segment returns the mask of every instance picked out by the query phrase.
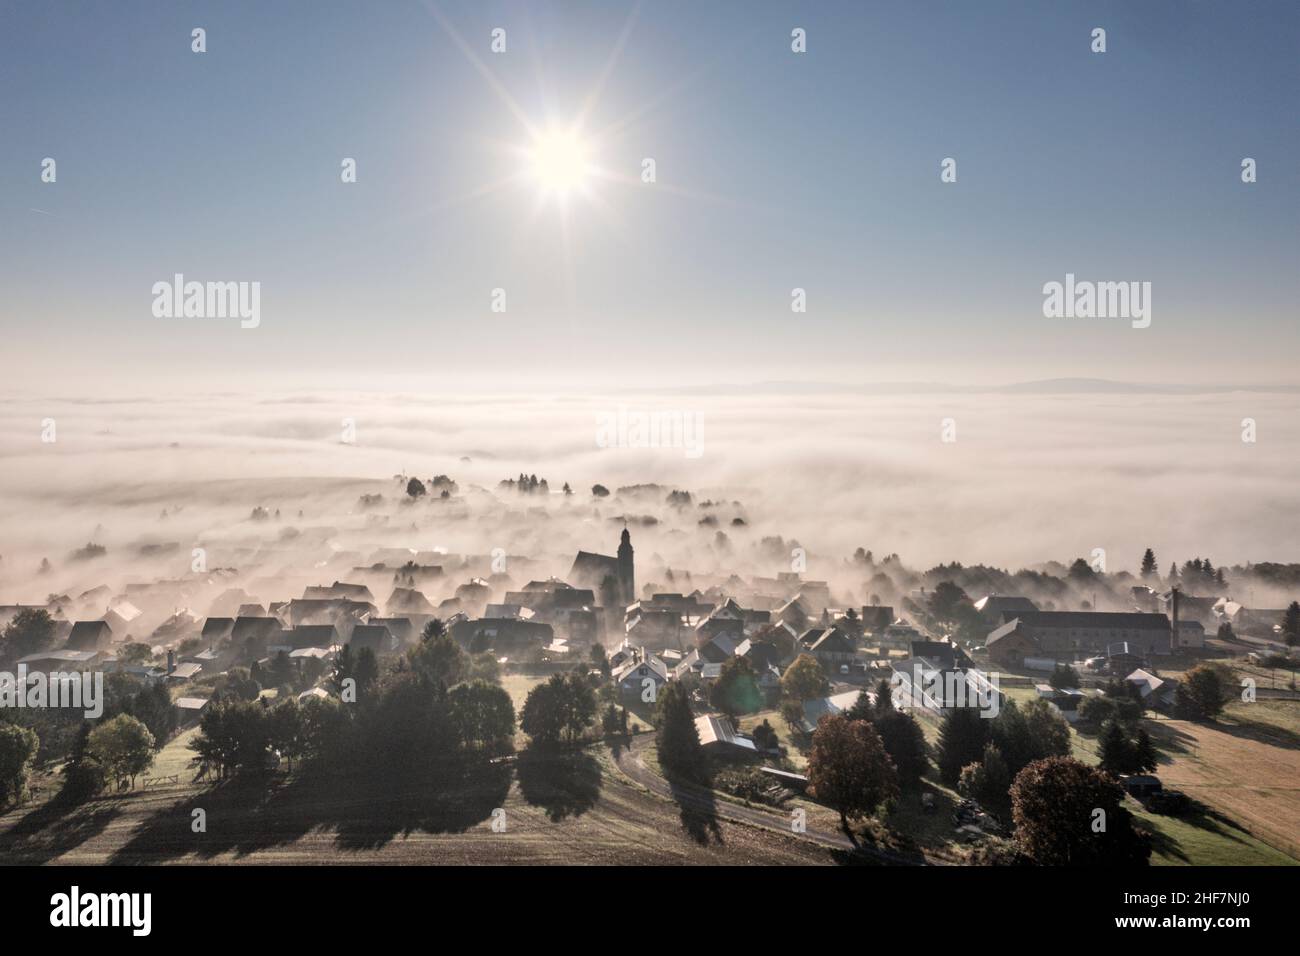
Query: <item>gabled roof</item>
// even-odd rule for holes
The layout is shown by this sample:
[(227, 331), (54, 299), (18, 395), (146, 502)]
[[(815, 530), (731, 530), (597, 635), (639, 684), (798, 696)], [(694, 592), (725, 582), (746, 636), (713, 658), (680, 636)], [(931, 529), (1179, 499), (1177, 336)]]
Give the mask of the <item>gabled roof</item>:
[(67, 650), (81, 651), (105, 649), (112, 639), (112, 629), (106, 621), (98, 620), (96, 621), (79, 621), (73, 624), (72, 629), (65, 646)]
[(703, 715), (694, 719), (701, 746), (718, 743), (739, 748), (756, 753), (757, 749), (751, 737), (737, 733), (729, 718), (713, 715)]

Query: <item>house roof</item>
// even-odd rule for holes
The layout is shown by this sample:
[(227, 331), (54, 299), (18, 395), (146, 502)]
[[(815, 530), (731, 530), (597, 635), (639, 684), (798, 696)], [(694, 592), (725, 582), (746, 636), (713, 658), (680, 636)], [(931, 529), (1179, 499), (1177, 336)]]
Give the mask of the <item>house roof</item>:
[(73, 624), (66, 646), (68, 650), (84, 651), (97, 649), (102, 645), (112, 642), (112, 627), (104, 620), (95, 621), (79, 621)]
[(710, 715), (703, 715), (694, 719), (701, 746), (717, 743), (736, 747), (753, 752), (758, 751), (751, 737), (737, 733), (730, 720), (725, 717)]
[(1135, 612), (1057, 611), (1036, 611), (1019, 614), (1017, 619), (1027, 626), (1038, 627), (1084, 629), (1166, 629), (1170, 626), (1168, 617), (1163, 613)]

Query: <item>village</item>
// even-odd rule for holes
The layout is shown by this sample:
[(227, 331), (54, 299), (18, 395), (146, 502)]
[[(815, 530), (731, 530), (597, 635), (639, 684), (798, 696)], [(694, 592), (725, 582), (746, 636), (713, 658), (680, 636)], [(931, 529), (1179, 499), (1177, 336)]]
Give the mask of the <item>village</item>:
[[(127, 581), (0, 606), (0, 669), (55, 680), (72, 672), (106, 675), (109, 701), (103, 717), (7, 710), (0, 717), (31, 728), (33, 742), (20, 779), (5, 782), (11, 808), (0, 828), (0, 845), (19, 858), (45, 844), (20, 837), (23, 814), (59, 801), (84, 761), (101, 775), (85, 798), (117, 804), (230, 786), (229, 777), (293, 778), (295, 768), (325, 763), (330, 743), (304, 743), (329, 708), (373, 715), (406, 676), (436, 673), (431, 694), (450, 703), (444, 719), (458, 727), (457, 692), (481, 712), (508, 714), (490, 730), (475, 730), (473, 747), (510, 762), (550, 752), (552, 788), (629, 786), (681, 808), (681, 839), (703, 846), (696, 803), (707, 798), (706, 816), (763, 831), (765, 840), (799, 841), (888, 863), (1034, 862), (1022, 782), (1038, 764), (1094, 774), (1078, 787), (1106, 787), (1156, 863), (1297, 862), (1300, 807), (1271, 778), (1296, 770), (1300, 698), (1295, 685), (1300, 605), (1257, 607), (1235, 600), (1224, 571), (1198, 558), (1161, 576), (1149, 551), (1138, 573), (1100, 573), (1082, 560), (1013, 574), (952, 565), (921, 573), (865, 550), (827, 559), (764, 536), (753, 547), (774, 556), (769, 574), (735, 572), (724, 558), (748, 524), (739, 502), (700, 501), (688, 491), (646, 484), (585, 494), (522, 475), (490, 491), (401, 475), (393, 478), (398, 494), (361, 494), (339, 539), (373, 533), (377, 512), (466, 522), (478, 508), (507, 516), (580, 513), (614, 553), (514, 555), (500, 546), (466, 554), (391, 546), (345, 550), (328, 534), (311, 541), (325, 560), (306, 561), (300, 535), (291, 536), (296, 560), (316, 567), (286, 574), (278, 548), (204, 542), (222, 566), (165, 579)], [(275, 714), (292, 705), (295, 732), (219, 749), (216, 728), (239, 704)], [(147, 725), (149, 744), (128, 770), (107, 767), (92, 726), (126, 719)], [(696, 535), (704, 568), (668, 564), (656, 546)], [(266, 534), (293, 505), (254, 508), (251, 536)], [(1247, 759), (1271, 766), (1230, 795), (1221, 788)], [(827, 769), (854, 753), (852, 793), (837, 793)], [(553, 690), (567, 710), (553, 727), (538, 717)], [(111, 554), (76, 570), (114, 579)], [(381, 750), (398, 730), (378, 724), (365, 748)], [(846, 728), (871, 738), (831, 745), (831, 733)], [(572, 770), (574, 755), (600, 755), (595, 768)], [(456, 664), (423, 670), (437, 654), (455, 656)], [(571, 814), (600, 811), (594, 794)], [(149, 554), (189, 554), (179, 542)], [(1289, 566), (1258, 566), (1253, 573), (1283, 574)], [(315, 581), (285, 594), (293, 579)]]

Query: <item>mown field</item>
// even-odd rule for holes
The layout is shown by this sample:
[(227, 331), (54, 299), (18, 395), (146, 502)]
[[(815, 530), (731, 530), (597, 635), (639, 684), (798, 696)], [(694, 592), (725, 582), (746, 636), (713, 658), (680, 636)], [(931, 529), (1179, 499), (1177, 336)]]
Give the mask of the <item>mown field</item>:
[[(67, 811), (45, 801), (0, 816), (0, 863), (155, 864), (163, 863), (326, 864), (829, 864), (832, 853), (793, 837), (719, 820), (688, 828), (676, 804), (644, 792), (613, 771), (607, 753), (594, 748), (568, 756), (507, 762), (469, 772), (452, 769), (405, 780), (277, 774), (271, 782), (234, 782), (218, 787), (182, 786), (98, 799)], [(159, 768), (184, 774), (185, 740), (177, 738), (159, 756)], [(206, 813), (206, 833), (193, 833), (194, 810)], [(504, 832), (493, 832), (493, 819), (504, 819)]]

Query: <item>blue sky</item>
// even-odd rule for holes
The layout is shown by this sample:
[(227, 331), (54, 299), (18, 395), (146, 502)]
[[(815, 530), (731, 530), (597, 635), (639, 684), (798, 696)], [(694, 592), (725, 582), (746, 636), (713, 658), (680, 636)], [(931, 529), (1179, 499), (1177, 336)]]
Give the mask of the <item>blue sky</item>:
[[(0, 12), (0, 316), (7, 346), (27, 356), (16, 377), (38, 387), (67, 374), (225, 380), (233, 376), (356, 386), (659, 384), (796, 380), (998, 382), (1076, 376), (1163, 382), (1294, 383), (1300, 282), (1300, 6), (1295, 3), (814, 2), (281, 3), (6, 3)], [(600, 177), (562, 209), (527, 180), (489, 189), (527, 169), (528, 125), (569, 124), (599, 88), (582, 133)], [(261, 281), (262, 326), (242, 331), (236, 321), (155, 319), (150, 287), (179, 271), (191, 279)], [(1152, 282), (1152, 324), (1043, 318), (1041, 287), (1065, 277)], [(340, 183), (341, 158), (357, 158), (358, 183)], [(644, 156), (657, 161), (655, 185), (636, 182)], [(790, 313), (791, 288), (807, 289), (808, 313)], [(957, 159), (958, 183), (939, 182), (942, 158)], [(208, 53), (190, 52), (191, 28), (206, 28)], [(1256, 158), (1260, 181), (1242, 184), (1240, 161)], [(790, 52), (791, 28), (807, 30), (808, 53)], [(488, 51), (493, 27), (507, 30), (507, 53)], [(56, 158), (58, 183), (40, 182), (40, 161)], [(1108, 52), (1091, 53), (1089, 32), (1106, 28)], [(495, 287), (507, 289), (507, 313), (488, 310)]]

